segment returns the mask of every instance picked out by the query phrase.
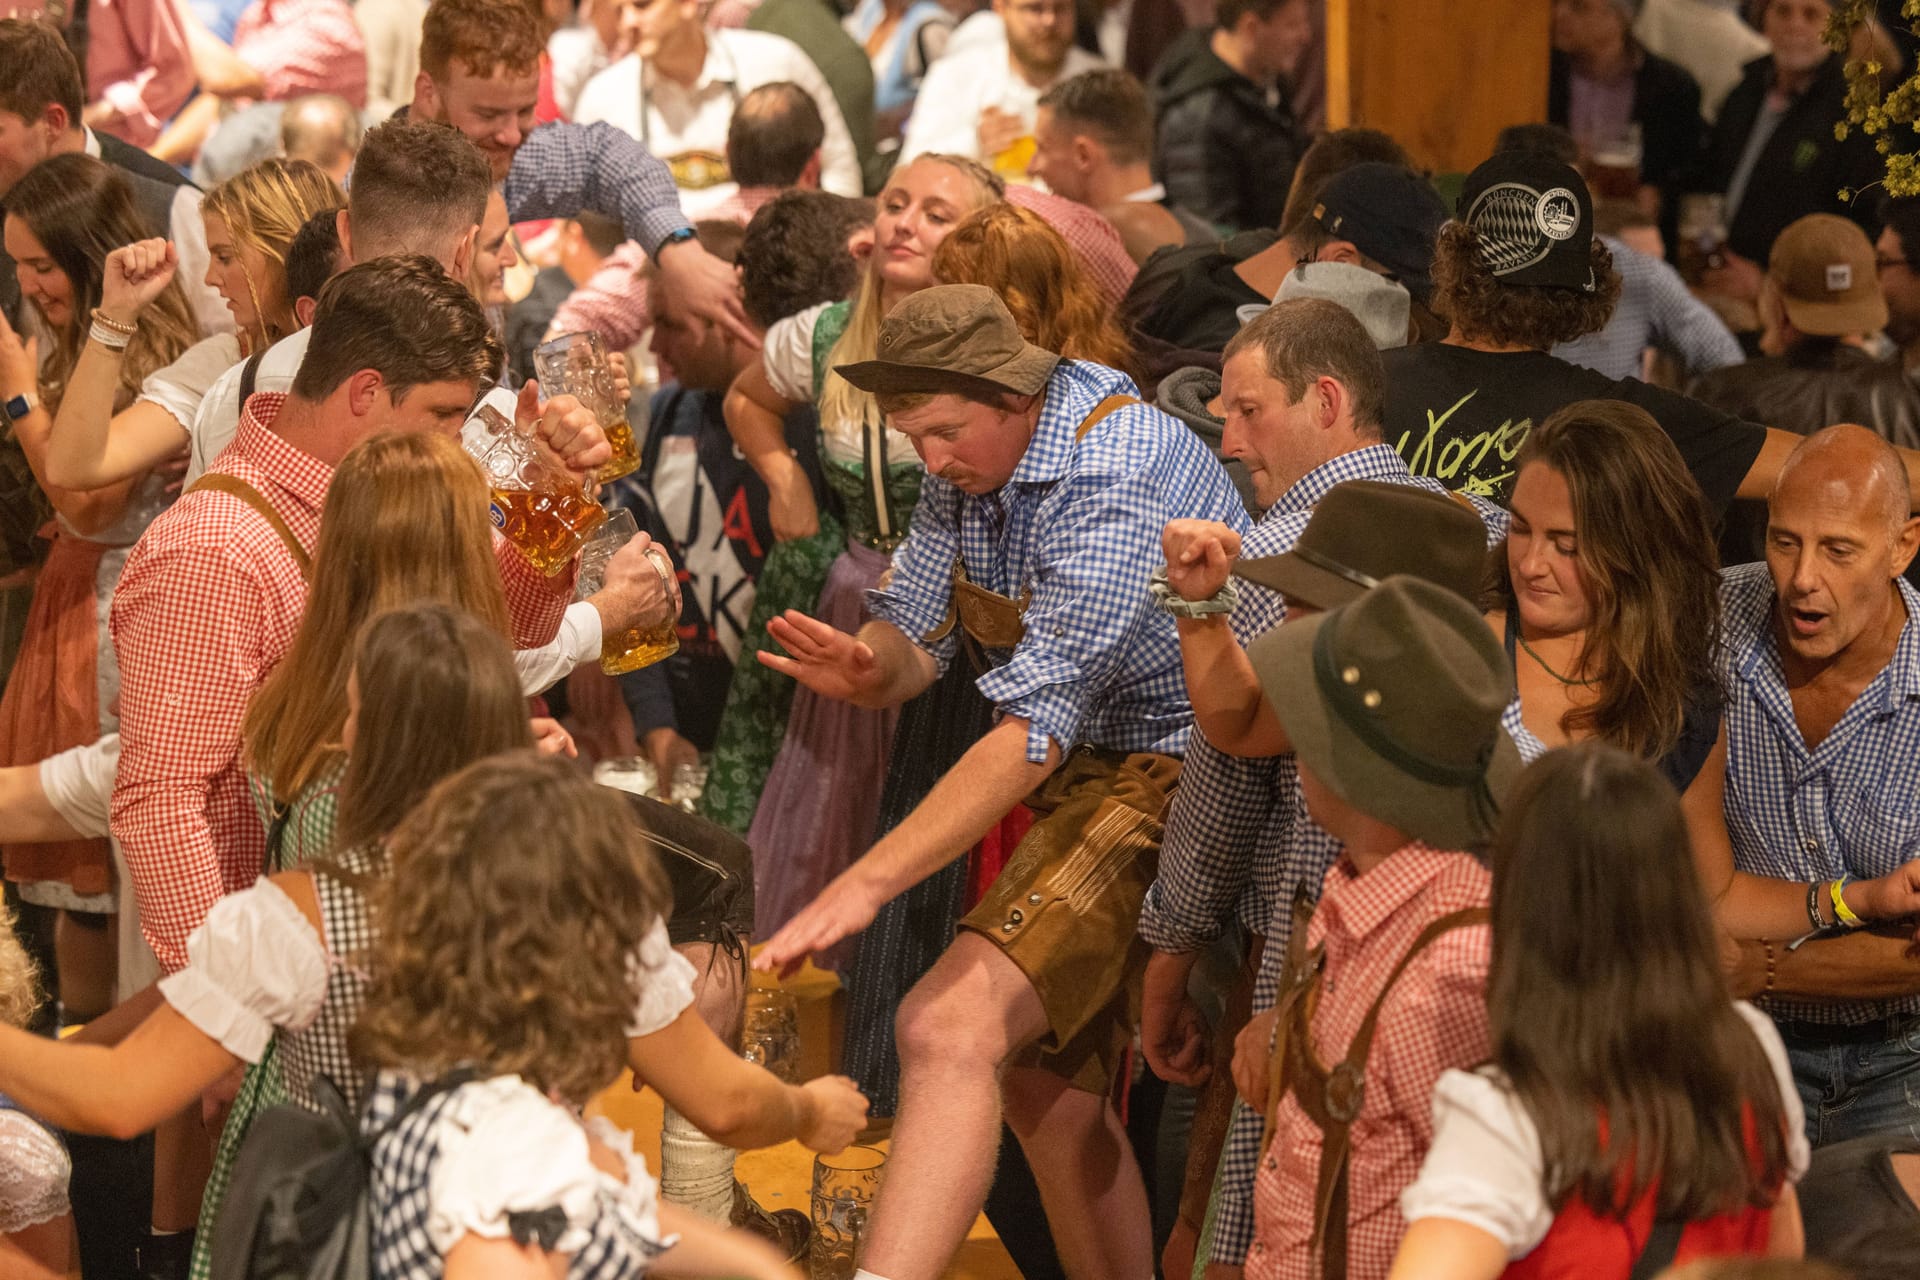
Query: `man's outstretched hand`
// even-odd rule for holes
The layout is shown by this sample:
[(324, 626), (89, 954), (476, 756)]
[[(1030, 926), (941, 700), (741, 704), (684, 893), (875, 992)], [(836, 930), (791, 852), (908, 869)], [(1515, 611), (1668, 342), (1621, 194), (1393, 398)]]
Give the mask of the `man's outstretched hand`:
[(871, 648), (859, 639), (792, 609), (769, 622), (769, 634), (791, 657), (762, 650), (756, 655), (763, 665), (791, 677), (821, 695), (866, 706), (882, 690), (886, 681)]
[(819, 895), (763, 945), (755, 959), (755, 967), (786, 977), (797, 971), (810, 955), (823, 950), (871, 925), (885, 899), (870, 886), (859, 862), (831, 881)]

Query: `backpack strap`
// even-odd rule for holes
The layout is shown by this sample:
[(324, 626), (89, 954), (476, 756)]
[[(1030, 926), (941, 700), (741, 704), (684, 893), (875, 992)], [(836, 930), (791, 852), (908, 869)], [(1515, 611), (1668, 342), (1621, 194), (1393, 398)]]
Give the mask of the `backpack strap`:
[(243, 412), (247, 402), (253, 395), (256, 388), (257, 373), (265, 353), (264, 349), (250, 356), (243, 364), (239, 387), (239, 405)]
[(260, 491), (247, 482), (230, 474), (208, 472), (190, 485), (185, 492), (210, 491), (223, 492), (239, 499), (265, 519), (297, 563), (303, 578), (311, 579), (312, 568), (310, 555), (300, 543), (283, 517), (272, 506)]
[(1662, 1218), (1656, 1220), (1644, 1247), (1636, 1259), (1628, 1280), (1652, 1280), (1674, 1261), (1683, 1231), (1686, 1224), (1678, 1219)]
[(1415, 958), (1446, 933), (1490, 922), (1488, 908), (1469, 908), (1439, 917), (1426, 926), (1393, 968), (1360, 1026), (1344, 1059), (1330, 1070), (1325, 1085), (1325, 1107), (1329, 1118), (1323, 1126), (1323, 1142), (1316, 1193), (1316, 1235), (1322, 1243), (1323, 1280), (1345, 1280), (1348, 1268), (1348, 1214), (1351, 1128), (1361, 1109), (1364, 1092), (1364, 1071), (1383, 1006), (1396, 984)]

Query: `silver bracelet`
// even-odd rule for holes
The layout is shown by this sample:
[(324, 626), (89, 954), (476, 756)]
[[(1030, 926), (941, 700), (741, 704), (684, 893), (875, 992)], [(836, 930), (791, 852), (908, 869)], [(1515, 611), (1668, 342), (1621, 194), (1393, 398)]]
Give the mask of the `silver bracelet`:
[(97, 320), (92, 323), (89, 335), (90, 340), (114, 351), (123, 351), (130, 345), (131, 334), (124, 334), (109, 328)]

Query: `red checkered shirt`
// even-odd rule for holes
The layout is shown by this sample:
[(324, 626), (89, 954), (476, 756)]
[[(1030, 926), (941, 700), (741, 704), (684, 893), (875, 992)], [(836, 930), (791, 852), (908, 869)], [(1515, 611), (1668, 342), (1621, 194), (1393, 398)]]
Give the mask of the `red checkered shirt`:
[[(123, 680), (120, 702), (121, 760), (112, 799), (112, 832), (122, 845), (137, 896), (144, 934), (168, 973), (186, 963), (185, 940), (220, 896), (249, 886), (261, 871), (266, 834), (250, 795), (240, 759), (240, 727), (248, 699), (289, 649), (304, 613), (309, 588), (296, 560), (265, 519), (239, 499), (216, 490), (187, 493), (152, 524), (128, 558), (109, 615)], [(287, 397), (262, 391), (248, 402), (233, 443), (208, 470), (244, 479), (264, 496), (311, 554), (333, 469), (269, 430)], [(536, 647), (553, 638), (570, 596), (571, 574), (548, 580), (498, 540), (496, 550), (519, 647)]]
[(1093, 208), (1023, 184), (1010, 184), (1006, 190), (1009, 202), (1033, 212), (1049, 223), (1067, 242), (1089, 274), (1090, 279), (1109, 304), (1118, 306), (1137, 274), (1139, 268), (1126, 251), (1123, 240), (1111, 222)]
[[(1349, 1280), (1384, 1280), (1406, 1227), (1397, 1202), (1417, 1176), (1433, 1137), (1432, 1092), (1442, 1071), (1482, 1063), (1489, 1053), (1486, 992), (1491, 930), (1479, 924), (1446, 933), (1420, 954), (1396, 983), (1383, 1008), (1365, 1069), (1360, 1113), (1352, 1129), (1349, 1181)], [(1416, 841), (1360, 876), (1344, 856), (1330, 871), (1308, 932), (1308, 944), (1326, 946), (1322, 989), (1312, 1024), (1313, 1046), (1322, 1065), (1341, 1061), (1394, 966), (1429, 922), (1458, 910), (1488, 906), (1492, 877), (1484, 865), (1465, 853), (1441, 852)], [(1320, 1266), (1311, 1242), (1322, 1133), (1289, 1093), (1278, 1106), (1272, 1146), (1261, 1161), (1254, 1192), (1255, 1242), (1245, 1261), (1246, 1280), (1319, 1280)]]

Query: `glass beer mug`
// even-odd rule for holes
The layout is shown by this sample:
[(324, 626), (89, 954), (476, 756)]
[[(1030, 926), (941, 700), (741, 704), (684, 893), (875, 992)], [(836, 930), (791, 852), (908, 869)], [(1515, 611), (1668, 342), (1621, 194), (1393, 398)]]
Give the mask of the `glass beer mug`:
[(639, 468), (641, 458), (610, 367), (603, 342), (597, 332), (585, 331), (561, 335), (536, 347), (532, 357), (543, 397), (571, 395), (597, 418), (612, 450), (612, 458), (595, 471), (594, 480), (604, 484), (627, 475)]
[(464, 444), (482, 468), (491, 491), (490, 516), (493, 523), (533, 566), (550, 577), (562, 572), (594, 532), (606, 522), (606, 512), (588, 496), (575, 479), (540, 444), (492, 406), (482, 404), (475, 416), (485, 427), (484, 434), (469, 432)]
[[(679, 652), (678, 615), (672, 613), (653, 625), (637, 625), (603, 634), (601, 669), (609, 675), (624, 674), (658, 662)], [(631, 511), (619, 510), (606, 517), (605, 525), (590, 539), (582, 551), (575, 599), (585, 600), (604, 586), (607, 562), (638, 533)], [(671, 567), (663, 567), (660, 558), (667, 555), (663, 547), (650, 548), (647, 556), (664, 578), (672, 573)]]

